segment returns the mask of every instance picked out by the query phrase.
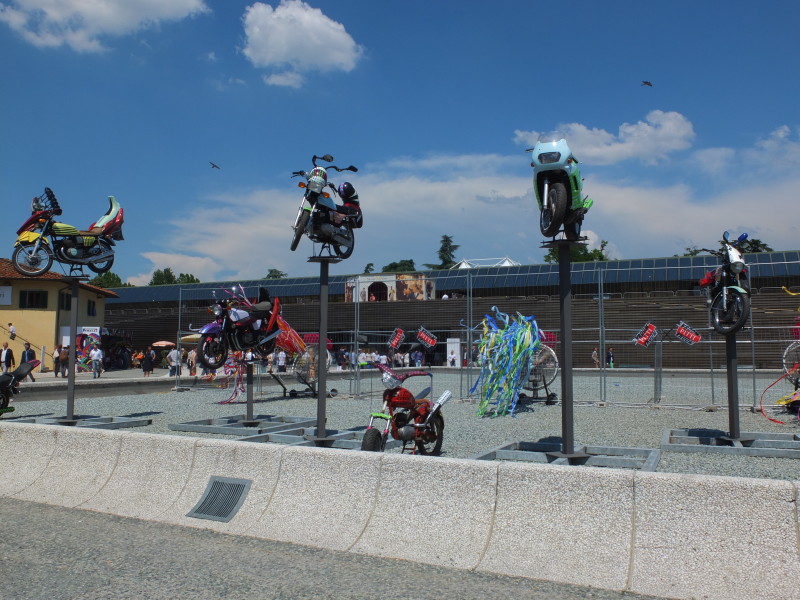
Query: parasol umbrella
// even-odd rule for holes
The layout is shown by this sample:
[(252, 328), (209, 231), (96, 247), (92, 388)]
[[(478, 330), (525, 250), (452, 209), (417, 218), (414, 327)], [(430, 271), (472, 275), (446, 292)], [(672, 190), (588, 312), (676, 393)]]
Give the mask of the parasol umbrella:
[(163, 340), (162, 341), (158, 341), (151, 344), (154, 347), (163, 347), (176, 346), (175, 342)]
[[(307, 344), (319, 344), (319, 333), (308, 333), (303, 335), (303, 341)], [(327, 337), (327, 349), (331, 352), (333, 349), (333, 342)]]

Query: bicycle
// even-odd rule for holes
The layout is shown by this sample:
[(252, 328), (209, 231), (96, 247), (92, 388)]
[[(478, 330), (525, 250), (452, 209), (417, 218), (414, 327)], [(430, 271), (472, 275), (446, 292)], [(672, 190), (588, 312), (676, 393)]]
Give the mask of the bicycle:
[[(787, 379), (794, 384), (796, 390), (800, 385), (800, 324), (794, 328), (793, 334), (797, 339), (789, 344), (783, 353), (782, 362), (782, 366)], [(781, 288), (787, 293), (793, 296), (799, 296), (800, 292), (792, 292), (784, 286)], [(797, 311), (800, 312), (800, 307)]]

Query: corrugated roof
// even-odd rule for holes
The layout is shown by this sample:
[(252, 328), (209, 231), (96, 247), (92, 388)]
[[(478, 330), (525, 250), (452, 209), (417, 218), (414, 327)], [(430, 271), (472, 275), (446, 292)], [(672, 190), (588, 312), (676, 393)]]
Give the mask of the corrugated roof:
[[(633, 259), (572, 263), (572, 285), (597, 284), (602, 270), (604, 283), (630, 283), (646, 281), (697, 281), (719, 264), (719, 259), (710, 255)], [(259, 287), (267, 287), (275, 295), (286, 297), (316, 296), (319, 292), (319, 277), (305, 277), (274, 280), (251, 280), (119, 288), (114, 288), (119, 298), (108, 303), (171, 302), (183, 298), (199, 297), (210, 298), (209, 290), (227, 288), (240, 284), (251, 294)], [(473, 289), (513, 287), (558, 286), (558, 264), (536, 264), (498, 267), (479, 267), (471, 269), (436, 270), (423, 272), (434, 281), (437, 293), (467, 289), (470, 279)], [(745, 259), (753, 277), (775, 277), (800, 276), (800, 250), (747, 254)], [(358, 275), (330, 275), (329, 280), (329, 292), (333, 295), (344, 295), (346, 281), (359, 276)]]

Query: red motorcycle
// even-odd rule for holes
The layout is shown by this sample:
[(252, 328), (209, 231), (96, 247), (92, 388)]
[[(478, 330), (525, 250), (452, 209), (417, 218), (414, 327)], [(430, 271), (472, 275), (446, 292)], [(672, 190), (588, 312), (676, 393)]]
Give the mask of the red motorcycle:
[[(386, 365), (375, 363), (375, 367), (382, 371), (382, 380), (387, 389), (383, 393), (383, 407), (381, 412), (371, 414), (369, 424), (362, 440), (361, 450), (379, 452), (384, 451), (390, 431), (393, 438), (403, 442), (403, 453), (411, 443), (413, 454), (434, 455), (440, 454), (443, 441), (444, 421), (441, 408), (453, 396), (449, 390), (444, 391), (433, 405), (426, 397), (430, 391), (430, 386), (415, 396), (401, 385), (408, 377), (425, 376), (432, 377), (431, 373), (423, 371), (411, 371), (400, 374), (394, 372)], [(374, 426), (376, 418), (385, 420), (385, 425), (382, 430)]]
[(123, 240), (122, 227), (124, 220), (124, 211), (113, 196), (109, 196), (109, 210), (99, 219), (90, 225), (88, 230), (82, 231), (72, 226), (56, 221), (55, 217), (62, 214), (62, 210), (51, 188), (45, 188), (44, 194), (33, 199), (31, 205), (31, 215), (19, 229), (12, 260), (15, 270), (25, 276), (39, 276), (49, 271), (54, 260), (70, 266), (70, 274), (82, 275), (83, 265), (98, 274), (106, 273), (113, 266), (115, 241)]

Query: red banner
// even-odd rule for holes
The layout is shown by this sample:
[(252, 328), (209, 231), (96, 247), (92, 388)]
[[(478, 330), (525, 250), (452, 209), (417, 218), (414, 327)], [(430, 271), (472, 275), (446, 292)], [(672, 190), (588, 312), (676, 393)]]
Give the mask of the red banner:
[(647, 348), (656, 336), (657, 329), (655, 325), (651, 323), (646, 323), (633, 340), (638, 344)]
[(425, 346), (425, 347), (430, 348), (434, 347), (437, 343), (437, 339), (435, 335), (428, 331), (424, 327), (420, 327), (416, 335), (417, 340)]
[(686, 343), (692, 345), (700, 341), (702, 337), (694, 329), (681, 320), (676, 326), (675, 334), (677, 338)]
[(405, 338), (405, 332), (400, 328), (396, 328), (393, 333), (389, 340), (388, 345), (392, 348), (397, 349), (404, 340)]

